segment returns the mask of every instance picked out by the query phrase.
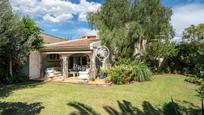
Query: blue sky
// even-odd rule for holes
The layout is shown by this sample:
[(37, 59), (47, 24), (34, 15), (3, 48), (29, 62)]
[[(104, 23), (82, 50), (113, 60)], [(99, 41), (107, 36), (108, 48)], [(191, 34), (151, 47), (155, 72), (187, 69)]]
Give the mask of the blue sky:
[[(10, 2), (14, 11), (20, 15), (24, 16), (28, 16), (35, 20), (39, 27), (43, 29), (43, 33), (51, 34), (52, 35), (63, 38), (68, 39), (76, 39), (81, 37), (79, 36), (90, 35), (95, 35), (96, 31), (90, 29), (89, 25), (86, 20), (86, 16), (87, 12), (96, 12), (100, 7), (103, 4), (104, 0), (10, 0)], [(173, 11), (172, 21), (171, 22), (176, 32), (176, 36), (175, 39), (177, 39), (181, 37), (183, 29), (193, 24), (195, 24), (204, 23), (204, 0), (161, 0), (161, 3), (166, 6), (171, 7)]]

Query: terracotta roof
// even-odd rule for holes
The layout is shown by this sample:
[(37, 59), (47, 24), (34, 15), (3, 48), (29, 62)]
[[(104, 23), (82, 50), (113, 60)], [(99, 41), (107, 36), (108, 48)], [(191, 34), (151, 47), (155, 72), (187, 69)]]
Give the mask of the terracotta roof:
[(90, 44), (94, 42), (95, 42), (100, 40), (95, 37), (97, 36), (87, 36), (80, 39), (67, 41), (66, 41), (54, 43), (45, 45), (44, 46), (44, 47), (40, 49), (42, 50), (86, 50), (90, 49)]
[(64, 39), (60, 38), (50, 35), (43, 33), (40, 34), (40, 35), (42, 38), (44, 43), (47, 44), (59, 42), (66, 41)]

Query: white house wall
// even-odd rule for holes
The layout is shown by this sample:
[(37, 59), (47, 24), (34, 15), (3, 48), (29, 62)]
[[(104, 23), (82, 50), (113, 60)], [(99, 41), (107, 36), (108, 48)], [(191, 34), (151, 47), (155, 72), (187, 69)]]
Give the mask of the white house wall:
[(30, 54), (29, 61), (29, 78), (32, 79), (40, 78), (41, 74), (40, 75), (41, 71), (41, 55), (39, 51), (34, 51)]

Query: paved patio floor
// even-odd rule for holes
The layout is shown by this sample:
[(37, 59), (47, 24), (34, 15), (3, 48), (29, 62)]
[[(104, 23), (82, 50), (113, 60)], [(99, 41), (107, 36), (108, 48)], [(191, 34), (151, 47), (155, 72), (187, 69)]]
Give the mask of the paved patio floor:
[(104, 79), (100, 79), (98, 78), (93, 81), (94, 80), (81, 80), (77, 77), (69, 77), (64, 79), (66, 80), (62, 80), (61, 77), (57, 77), (49, 78), (43, 77), (45, 78), (36, 79), (38, 80), (42, 80), (46, 82), (59, 82), (66, 83), (81, 84), (93, 85), (100, 86), (109, 86), (112, 84), (110, 83), (106, 83)]

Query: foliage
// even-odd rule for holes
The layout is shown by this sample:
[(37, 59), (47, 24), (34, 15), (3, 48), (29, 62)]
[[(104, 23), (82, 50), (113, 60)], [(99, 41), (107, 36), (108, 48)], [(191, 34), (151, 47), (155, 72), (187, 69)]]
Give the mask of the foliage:
[(105, 81), (105, 83), (111, 83), (111, 76), (109, 75), (104, 79)]
[(162, 70), (164, 71), (168, 71), (165, 69), (170, 69), (170, 71), (174, 73), (189, 74), (194, 74), (195, 72), (195, 68), (197, 64), (199, 64), (203, 65), (204, 63), (204, 52), (203, 47), (204, 49), (204, 43), (200, 42), (194, 42), (188, 43), (182, 42), (184, 43), (178, 44), (176, 46), (176, 51), (175, 55), (171, 55), (165, 59), (163, 64), (162, 66)]
[(19, 70), (20, 66), (26, 62), (29, 55), (31, 51), (36, 49), (40, 47), (42, 42), (42, 41), (39, 36), (40, 32), (40, 30), (37, 26), (34, 21), (33, 21), (29, 18), (28, 17), (20, 18), (12, 12), (11, 8), (8, 1), (6, 0), (0, 2), (0, 8), (1, 6), (0, 15), (0, 24), (1, 22), (0, 29), (0, 67), (4, 69), (4, 71), (1, 71), (2, 76), (0, 76), (0, 77), (4, 79), (9, 79), (7, 78), (13, 79), (14, 75), (19, 73)]
[(170, 56), (165, 60), (165, 66), (162, 68), (170, 68), (171, 70), (171, 72), (175, 72), (189, 74), (194, 74), (198, 76), (199, 77), (203, 77), (202, 72), (204, 69), (204, 42), (202, 41), (204, 37), (204, 24), (198, 24), (200, 25), (196, 26), (193, 25), (185, 29), (185, 30), (183, 33), (183, 41), (179, 44), (176, 45), (176, 49), (177, 51), (176, 55)]
[(25, 82), (29, 80), (29, 77), (27, 75), (21, 74), (16, 74), (18, 75), (14, 75), (13, 78), (13, 82), (11, 83), (18, 83)]
[(132, 9), (133, 14), (132, 15), (133, 21), (137, 21), (141, 27), (143, 34), (140, 34), (140, 37), (142, 37), (142, 39), (146, 39), (149, 42), (151, 42), (155, 40), (159, 41), (160, 40), (168, 40), (174, 37), (174, 32), (171, 24), (170, 23), (172, 13), (171, 9), (162, 5), (161, 6), (160, 0), (135, 0), (135, 2)]
[(147, 46), (147, 48), (146, 52), (150, 59), (151, 58), (156, 59), (161, 58), (165, 58), (171, 55), (175, 55), (174, 54), (176, 51), (175, 46), (173, 44), (167, 43), (157, 42), (153, 42)]
[(109, 69), (108, 69), (101, 67), (99, 74), (105, 74), (109, 73)]
[(152, 68), (157, 71), (161, 65), (162, 61), (161, 62), (161, 58), (162, 60), (170, 56), (176, 55), (175, 54), (176, 52), (175, 45), (170, 43), (160, 42), (152, 42), (152, 43), (148, 45), (146, 50), (145, 57), (144, 57), (147, 64)]
[(152, 73), (151, 72), (149, 69), (144, 63), (140, 62), (141, 63), (136, 63), (122, 64), (116, 65), (112, 68), (108, 74), (108, 78), (105, 80), (110, 81), (111, 81), (115, 84), (124, 84), (129, 83), (133, 81), (137, 81), (141, 82), (144, 81), (151, 80)]
[(204, 64), (196, 64), (194, 68), (194, 73), (197, 77), (202, 78), (203, 78), (204, 81)]
[[(204, 99), (204, 80), (203, 83), (202, 82), (201, 87), (198, 88), (197, 91), (199, 95), (198, 95), (201, 99), (202, 101)], [(203, 107), (202, 109), (204, 109)], [(204, 102), (202, 102), (202, 103), (203, 103)]]
[(200, 24), (196, 26), (194, 25), (189, 26), (191, 27), (186, 28), (184, 32), (183, 33), (183, 39), (191, 42), (194, 41), (200, 41), (204, 39), (204, 24)]
[(190, 83), (196, 84), (199, 85), (204, 85), (204, 80), (200, 78), (194, 76), (192, 77), (188, 77), (184, 80)]
[(0, 77), (1, 81), (0, 79), (0, 84), (7, 84), (18, 83), (25, 82), (29, 80), (29, 77), (19, 72), (20, 73), (17, 73), (11, 77), (8, 72), (7, 74), (5, 71), (6, 71), (5, 68), (1, 67), (0, 68)]
[(171, 18), (172, 13), (170, 9), (165, 7), (161, 5), (159, 0), (138, 0), (133, 3), (128, 0), (106, 0), (99, 11), (95, 13), (90, 13), (88, 16), (88, 20), (92, 27), (99, 30), (99, 34), (102, 44), (106, 45), (111, 51), (116, 58), (129, 58), (133, 57), (135, 45), (136, 42), (142, 43), (143, 40), (147, 40), (148, 43), (155, 39), (171, 39), (174, 34), (171, 24), (169, 22)]
[(119, 84), (125, 84), (130, 82), (131, 80), (131, 75), (130, 77), (131, 71), (131, 70), (128, 65), (119, 65), (117, 66), (116, 66), (111, 69), (110, 73), (108, 73), (108, 76), (112, 77), (111, 78), (112, 83), (117, 84), (121, 85)]
[(151, 80), (152, 74), (151, 70), (143, 63), (139, 63), (136, 65), (132, 65), (132, 71), (131, 75), (134, 80), (135, 81), (139, 81), (139, 82)]
[(23, 17), (22, 19), (23, 25), (22, 30), (26, 41), (27, 40), (31, 40), (31, 42), (30, 46), (31, 50), (37, 49), (41, 47), (43, 42), (40, 36), (41, 30), (41, 28), (37, 27), (36, 23), (31, 19), (28, 17)]

